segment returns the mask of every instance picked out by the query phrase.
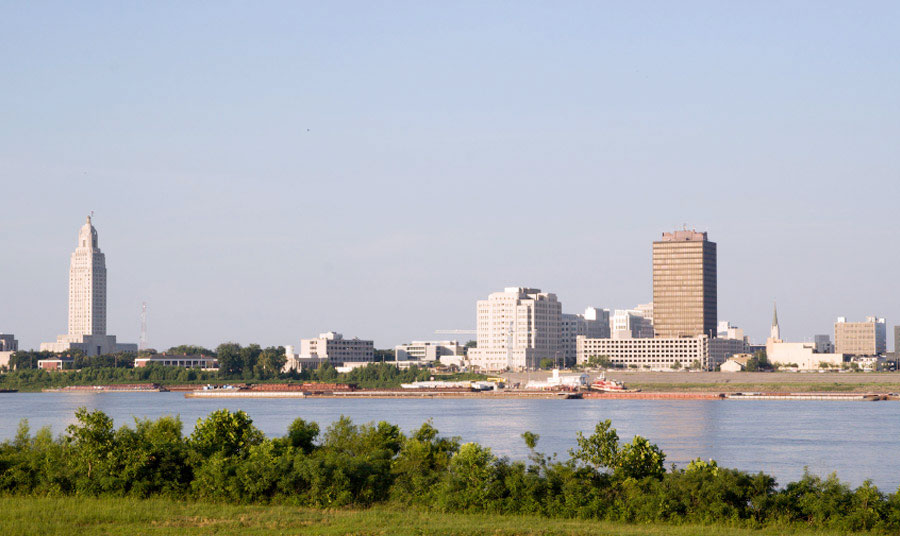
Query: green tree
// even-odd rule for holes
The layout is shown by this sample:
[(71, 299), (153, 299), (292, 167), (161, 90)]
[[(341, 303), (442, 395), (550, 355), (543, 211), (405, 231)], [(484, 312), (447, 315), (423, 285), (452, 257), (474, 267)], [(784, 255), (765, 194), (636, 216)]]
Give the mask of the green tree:
[(242, 349), (240, 345), (236, 343), (223, 343), (218, 346), (216, 352), (220, 370), (226, 374), (239, 374), (243, 371), (244, 361), (241, 353)]
[(169, 348), (166, 353), (170, 355), (192, 355), (213, 356), (217, 355), (214, 351), (198, 345), (180, 345)]
[(287, 359), (283, 347), (270, 347), (260, 352), (257, 362), (256, 371), (258, 377), (271, 377), (275, 376), (281, 371), (285, 364)]
[(665, 471), (664, 467), (665, 455), (658, 447), (640, 436), (635, 436), (630, 444), (619, 445), (619, 437), (616, 430), (612, 428), (610, 420), (604, 420), (596, 425), (594, 432), (591, 436), (586, 437), (580, 431), (577, 435), (578, 448), (572, 452), (573, 458), (597, 469), (609, 469), (615, 477), (622, 479), (642, 479), (648, 477), (659, 479), (664, 475)]
[(284, 441), (292, 447), (298, 449), (307, 454), (313, 451), (315, 447), (315, 441), (321, 430), (316, 422), (308, 422), (301, 418), (297, 418), (288, 426), (288, 434)]
[(241, 363), (241, 371), (246, 379), (252, 379), (252, 374), (257, 364), (260, 355), (262, 351), (261, 347), (257, 344), (251, 344), (246, 347), (240, 349), (239, 351)]
[(608, 356), (604, 355), (595, 355), (589, 357), (588, 362), (588, 366), (595, 368), (608, 368), (611, 366), (611, 362)]
[(90, 412), (84, 407), (79, 407), (74, 414), (77, 422), (67, 427), (67, 441), (73, 448), (75, 455), (74, 460), (78, 467), (77, 472), (85, 476), (89, 482), (94, 475), (96, 466), (109, 458), (115, 447), (115, 432), (112, 419), (100, 410)]
[(252, 424), (252, 419), (243, 411), (231, 412), (225, 408), (214, 412), (204, 419), (199, 419), (189, 439), (190, 446), (203, 457), (208, 457), (220, 452), (224, 457), (245, 456), (250, 447), (262, 443), (264, 436), (262, 432)]

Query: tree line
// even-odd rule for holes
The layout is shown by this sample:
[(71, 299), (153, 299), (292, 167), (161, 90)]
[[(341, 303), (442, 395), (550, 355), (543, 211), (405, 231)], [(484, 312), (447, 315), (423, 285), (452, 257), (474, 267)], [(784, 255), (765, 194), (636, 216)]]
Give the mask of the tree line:
[[(431, 379), (431, 373), (426, 369), (413, 366), (403, 370), (389, 362), (369, 364), (341, 374), (327, 361), (315, 369), (307, 368), (301, 371), (281, 372), (286, 359), (283, 347), (262, 348), (254, 343), (245, 347), (235, 343), (226, 343), (218, 346), (214, 352), (198, 347), (174, 347), (165, 353), (172, 355), (198, 355), (215, 356), (219, 361), (219, 370), (212, 371), (152, 364), (145, 367), (133, 368), (133, 363), (138, 354), (119, 354), (89, 357), (79, 353), (73, 354), (75, 370), (49, 371), (36, 368), (38, 359), (55, 358), (55, 354), (36, 352), (16, 352), (10, 361), (16, 368), (0, 375), (0, 389), (36, 390), (77, 385), (94, 385), (132, 383), (153, 383), (164, 384), (267, 382), (313, 382), (354, 384), (363, 388), (399, 388), (401, 383)], [(441, 376), (445, 379), (484, 379), (482, 374), (453, 374)]]
[(440, 512), (479, 512), (618, 521), (719, 524), (725, 526), (789, 528), (794, 525), (837, 530), (895, 533), (900, 529), (900, 493), (884, 494), (868, 481), (854, 490), (833, 476), (823, 479), (809, 474), (779, 489), (773, 477), (720, 467), (713, 461), (695, 460), (683, 468), (665, 468), (665, 453), (639, 435), (623, 443), (609, 421), (600, 422), (590, 435), (581, 434), (565, 462), (537, 451), (539, 436), (526, 431), (522, 436), (531, 454), (526, 462), (496, 456), (488, 447), (441, 436), (429, 422), (409, 434), (386, 422), (358, 425), (343, 417), (322, 431), (316, 423), (295, 419), (282, 437), (266, 438), (245, 412), (219, 410), (200, 420), (187, 437), (177, 416), (141, 421), (116, 429), (109, 415), (80, 408), (64, 435), (54, 438), (47, 427), (33, 434), (24, 420), (14, 438), (0, 444), (0, 493), (26, 495), (89, 495), (173, 498), (251, 503), (277, 503), (329, 508), (350, 506), (364, 507), (379, 503), (414, 506)]

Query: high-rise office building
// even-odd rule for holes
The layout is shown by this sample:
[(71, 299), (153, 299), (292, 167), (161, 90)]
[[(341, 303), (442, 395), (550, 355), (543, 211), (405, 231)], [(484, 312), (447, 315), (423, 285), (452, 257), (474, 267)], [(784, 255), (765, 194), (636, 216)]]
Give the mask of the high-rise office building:
[(561, 362), (565, 356), (561, 343), (561, 304), (554, 293), (543, 293), (540, 289), (517, 287), (506, 287), (504, 291), (490, 294), (487, 300), (480, 300), (477, 304), (477, 347), (468, 351), (469, 364), (482, 370), (513, 370), (537, 367), (542, 359), (549, 359)]
[(706, 233), (685, 230), (662, 234), (662, 239), (653, 243), (653, 320), (655, 335), (659, 337), (691, 337), (700, 335), (715, 336), (717, 331), (717, 274), (716, 243), (709, 241)]
[(59, 336), (55, 343), (41, 343), (41, 351), (62, 352), (77, 349), (82, 351), (87, 355), (98, 355), (112, 353), (119, 351), (137, 351), (136, 344), (117, 344), (115, 336), (108, 336), (106, 323), (107, 319), (106, 303), (107, 275), (104, 255), (99, 248), (98, 235), (89, 215), (86, 222), (79, 231), (76, 247), (70, 258), (68, 308), (68, 334)]

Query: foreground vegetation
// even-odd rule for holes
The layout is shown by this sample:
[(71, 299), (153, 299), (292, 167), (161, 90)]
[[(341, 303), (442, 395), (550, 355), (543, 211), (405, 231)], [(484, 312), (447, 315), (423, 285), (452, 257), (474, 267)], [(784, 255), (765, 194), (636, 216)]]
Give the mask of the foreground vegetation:
[[(719, 467), (715, 462), (696, 460), (684, 468), (665, 468), (665, 454), (639, 435), (623, 444), (609, 421), (600, 422), (590, 436), (580, 434), (568, 460), (560, 461), (537, 452), (538, 436), (527, 431), (522, 436), (531, 453), (527, 462), (495, 457), (489, 448), (441, 436), (428, 422), (408, 436), (389, 423), (358, 425), (343, 417), (322, 432), (317, 424), (296, 419), (282, 438), (266, 438), (245, 413), (219, 410), (200, 420), (187, 438), (177, 417), (143, 420), (116, 429), (107, 414), (82, 408), (64, 435), (54, 438), (46, 428), (33, 435), (24, 421), (15, 438), (0, 445), (0, 492), (13, 501), (47, 496), (59, 502), (51, 509), (89, 518), (83, 523), (141, 523), (141, 515), (180, 519), (165, 501), (189, 501), (329, 509), (325, 512), (298, 511), (327, 533), (326, 519), (340, 527), (332, 533), (354, 532), (360, 525), (373, 532), (372, 512), (335, 512), (331, 509), (377, 508), (376, 512), (392, 512), (401, 521), (415, 515), (432, 524), (422, 529), (436, 533), (479, 533), (449, 530), (435, 514), (477, 514), (482, 517), (459, 517), (461, 526), (484, 531), (465, 519), (499, 520), (515, 534), (519, 516), (626, 523), (716, 526), (708, 534), (733, 534), (737, 528), (778, 532), (812, 529), (845, 533), (868, 530), (886, 534), (900, 532), (900, 493), (886, 495), (868, 482), (853, 490), (834, 477), (823, 479), (811, 475), (778, 489), (773, 477)], [(205, 506), (182, 504), (184, 528), (201, 530), (210, 518), (204, 517)], [(247, 526), (235, 506), (213, 508), (213, 517), (227, 527)], [(276, 530), (289, 509), (250, 509), (247, 515), (267, 519), (266, 530)], [(103, 497), (97, 511), (66, 506), (67, 496)], [(151, 499), (129, 510), (124, 499)], [(581, 525), (568, 522), (560, 526), (579, 534)], [(673, 529), (653, 533), (634, 528), (633, 534), (674, 533)], [(13, 518), (10, 526), (26, 527)]]
[(799, 536), (839, 536), (846, 533), (839, 531), (823, 531), (793, 527), (770, 527), (756, 530), (726, 526), (644, 524), (638, 525), (587, 520), (565, 520), (528, 516), (489, 514), (435, 514), (426, 510), (381, 506), (364, 509), (316, 509), (278, 505), (240, 505), (216, 503), (199, 503), (162, 499), (66, 497), (0, 497), (0, 525), (5, 536), (40, 534), (50, 536), (70, 536), (80, 534), (120, 535), (149, 534), (161, 536), (215, 534), (225, 536), (302, 534), (327, 536), (364, 535), (418, 536), (429, 535), (511, 536), (515, 535), (608, 536), (761, 536), (789, 534)]

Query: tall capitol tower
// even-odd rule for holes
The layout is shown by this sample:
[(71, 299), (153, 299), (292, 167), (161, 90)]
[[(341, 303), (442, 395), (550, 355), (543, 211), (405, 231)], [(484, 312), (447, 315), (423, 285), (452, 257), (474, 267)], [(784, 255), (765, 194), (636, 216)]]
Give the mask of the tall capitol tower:
[(55, 342), (41, 343), (40, 351), (65, 352), (78, 349), (88, 356), (100, 355), (126, 351), (137, 351), (137, 344), (117, 344), (115, 336), (107, 335), (107, 274), (104, 253), (99, 249), (98, 232), (92, 224), (92, 219), (89, 215), (85, 224), (80, 228), (76, 247), (70, 258), (68, 306), (68, 331), (66, 335), (60, 335)]
[(106, 335), (106, 275), (105, 256), (99, 248), (97, 230), (93, 227), (90, 214), (86, 222), (80, 229), (76, 249), (71, 255), (69, 275), (68, 328), (68, 336), (99, 335)]

